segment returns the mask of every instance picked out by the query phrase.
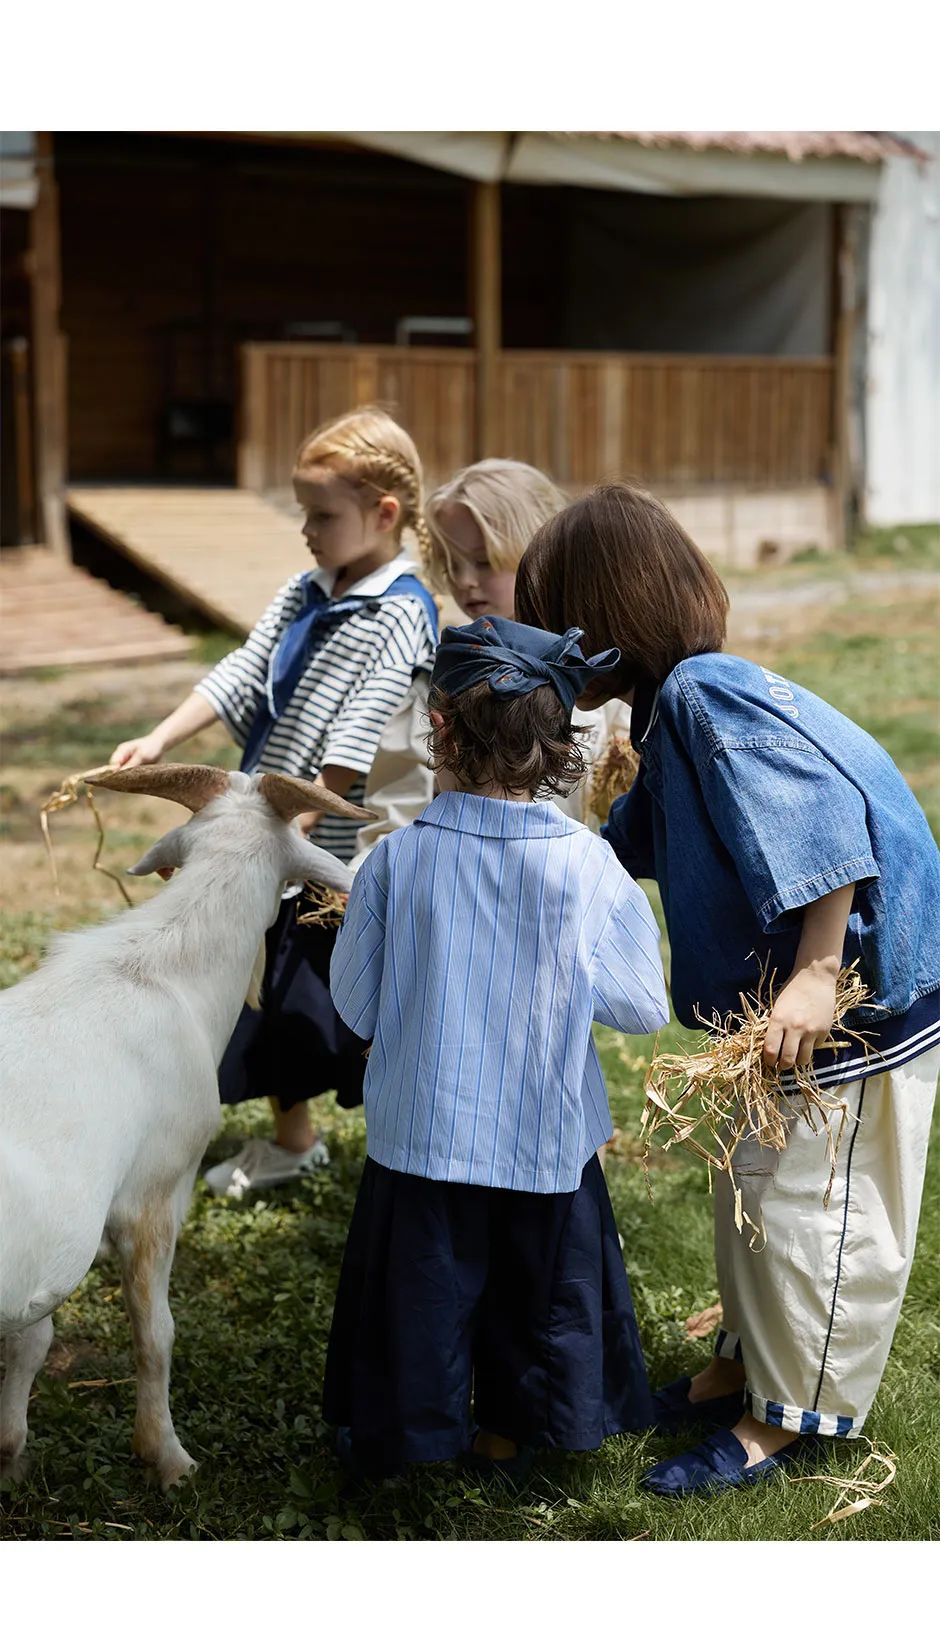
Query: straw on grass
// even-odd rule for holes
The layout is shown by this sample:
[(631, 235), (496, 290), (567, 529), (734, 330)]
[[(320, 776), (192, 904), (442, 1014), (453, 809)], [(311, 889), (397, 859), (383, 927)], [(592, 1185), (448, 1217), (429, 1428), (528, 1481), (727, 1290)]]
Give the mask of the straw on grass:
[[(835, 1091), (830, 1095), (821, 1089), (811, 1064), (780, 1072), (767, 1066), (762, 1053), (773, 1001), (773, 977), (766, 988), (763, 977), (754, 998), (741, 995), (741, 1013), (713, 1019), (698, 1051), (655, 1056), (648, 1075), (641, 1133), (646, 1145), (646, 1161), (654, 1140), (664, 1152), (676, 1144), (708, 1163), (710, 1188), (713, 1170), (726, 1174), (733, 1191), (735, 1222), (738, 1233), (748, 1224), (753, 1249), (764, 1233), (747, 1214), (736, 1178), (735, 1151), (743, 1141), (753, 1141), (766, 1150), (783, 1151), (793, 1122), (800, 1119), (826, 1138), (829, 1176), (822, 1203), (828, 1205), (834, 1179), (837, 1154), (848, 1117), (848, 1105)], [(865, 1047), (865, 1037), (846, 1027), (843, 1019), (870, 996), (853, 966), (841, 972), (837, 982), (834, 1023), (824, 1046), (845, 1048), (852, 1040)]]
[(588, 791), (589, 805), (601, 822), (606, 822), (614, 800), (626, 793), (632, 786), (639, 768), (639, 756), (625, 733), (613, 732), (604, 750), (593, 766)]
[(118, 768), (108, 765), (69, 775), (65, 778), (40, 809), (40, 824), (50, 864), (55, 892), (58, 897), (61, 891), (49, 825), (49, 816), (84, 799), (92, 813), (98, 830), (92, 868), (108, 877), (117, 885), (126, 905), (133, 906), (133, 902), (121, 877), (101, 862), (105, 839), (105, 828), (91, 791), (88, 787), (88, 781), (110, 773)]
[[(851, 1475), (820, 1474), (791, 1476), (792, 1483), (815, 1482), (835, 1488), (839, 1494), (831, 1509), (822, 1519), (814, 1523), (811, 1529), (816, 1530), (827, 1524), (837, 1524), (870, 1508), (883, 1505), (885, 1493), (897, 1475), (897, 1457), (887, 1448), (862, 1436), (867, 1442), (870, 1450)], [(871, 1471), (879, 1465), (885, 1470), (882, 1479), (874, 1478)]]

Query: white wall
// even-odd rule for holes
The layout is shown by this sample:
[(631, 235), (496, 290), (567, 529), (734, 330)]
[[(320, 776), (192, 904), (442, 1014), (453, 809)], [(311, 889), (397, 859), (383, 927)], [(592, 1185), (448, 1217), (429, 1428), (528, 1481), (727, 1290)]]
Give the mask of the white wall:
[(866, 515), (873, 525), (940, 521), (940, 133), (901, 133), (933, 156), (925, 166), (901, 158), (885, 161), (872, 229), (868, 317), (868, 363), (866, 393)]

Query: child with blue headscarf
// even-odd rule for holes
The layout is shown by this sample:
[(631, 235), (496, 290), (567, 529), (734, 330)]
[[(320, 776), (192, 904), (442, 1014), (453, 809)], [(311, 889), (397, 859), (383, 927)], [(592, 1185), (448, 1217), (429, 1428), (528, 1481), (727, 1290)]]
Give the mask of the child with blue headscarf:
[(648, 1033), (668, 1020), (658, 930), (648, 903), (607, 844), (540, 794), (564, 792), (583, 771), (570, 711), (587, 686), (617, 667), (617, 652), (584, 659), (575, 628), (562, 637), (491, 616), (445, 630), (431, 681), (431, 752), (441, 791), (413, 823), (382, 840), (359, 871), (333, 957), (330, 985), (337, 1010), (354, 1033), (372, 1042), (365, 1082), (367, 1157), (345, 1252), (328, 1353), (323, 1414), (339, 1427), (340, 1453), (359, 1472), (393, 1473), (407, 1464), (462, 1457), (480, 1472), (525, 1473), (534, 1447), (593, 1450), (610, 1434), (651, 1424), (651, 1402), (626, 1273), (597, 1150), (613, 1129), (591, 1029), (594, 1020), (628, 1033)]

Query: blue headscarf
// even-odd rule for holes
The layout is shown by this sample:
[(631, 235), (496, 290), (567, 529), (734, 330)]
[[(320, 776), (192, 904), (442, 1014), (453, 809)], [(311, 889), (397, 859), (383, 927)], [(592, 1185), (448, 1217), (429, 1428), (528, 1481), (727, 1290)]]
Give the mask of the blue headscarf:
[(445, 627), (437, 653), (430, 683), (452, 697), (485, 680), (493, 693), (509, 697), (526, 695), (544, 685), (550, 685), (569, 713), (592, 679), (615, 669), (621, 659), (618, 649), (612, 649), (585, 660), (578, 643), (584, 631), (574, 627), (561, 636), (496, 616), (484, 616), (467, 625)]

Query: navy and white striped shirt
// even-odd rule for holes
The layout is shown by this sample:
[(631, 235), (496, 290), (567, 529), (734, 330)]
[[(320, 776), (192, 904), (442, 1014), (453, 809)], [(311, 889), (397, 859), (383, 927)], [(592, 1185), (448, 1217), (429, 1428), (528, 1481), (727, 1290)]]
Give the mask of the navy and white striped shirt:
[[(437, 642), (420, 598), (395, 594), (371, 608), (355, 612), (322, 639), (312, 652), (294, 694), (267, 739), (256, 770), (279, 772), (314, 780), (325, 765), (341, 766), (363, 775), (348, 791), (349, 801), (360, 803), (384, 728), (409, 693), (416, 671), (431, 668)], [(194, 688), (208, 700), (238, 745), (244, 748), (258, 709), (264, 700), (269, 669), (279, 641), (304, 604), (303, 578), (300, 574), (283, 586), (242, 646), (229, 654)], [(322, 816), (311, 837), (315, 843), (346, 862), (355, 854), (358, 824), (345, 818)], [(417, 568), (405, 550), (394, 559), (343, 592), (343, 598), (378, 596), (398, 577)], [(329, 593), (336, 575), (318, 569), (310, 575)]]
[(605, 843), (550, 802), (521, 803), (448, 792), (437, 796), (416, 821), (382, 840), (357, 873), (331, 965), (331, 990), (337, 1010), (354, 1032), (373, 1042), (365, 1080), (368, 1155), (386, 1167), (429, 1178), (538, 1192), (568, 1192), (578, 1187), (584, 1165), (612, 1131), (606, 1091), (591, 1032), (592, 1020), (633, 1034), (655, 1030), (669, 1019), (657, 927), (646, 898)]

